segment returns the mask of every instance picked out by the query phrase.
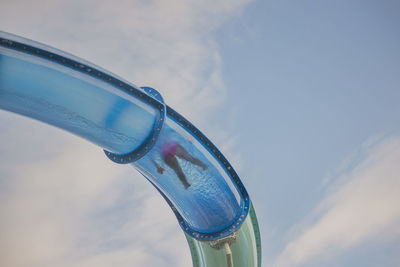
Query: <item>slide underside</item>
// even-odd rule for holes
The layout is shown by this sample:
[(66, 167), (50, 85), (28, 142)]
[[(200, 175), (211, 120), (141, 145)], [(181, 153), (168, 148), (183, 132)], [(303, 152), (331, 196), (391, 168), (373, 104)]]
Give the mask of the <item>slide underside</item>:
[[(245, 188), (231, 165), (206, 136), (192, 124), (166, 104), (157, 90), (149, 87), (140, 88), (88, 62), (63, 52), (39, 43), (0, 31), (0, 109), (30, 117), (60, 128), (79, 136), (101, 147), (109, 159), (119, 164), (131, 164), (156, 188), (169, 204), (186, 236), (191, 251), (193, 266), (261, 266), (261, 247), (258, 225), (253, 206)], [(227, 256), (227, 249), (232, 252), (232, 257)]]

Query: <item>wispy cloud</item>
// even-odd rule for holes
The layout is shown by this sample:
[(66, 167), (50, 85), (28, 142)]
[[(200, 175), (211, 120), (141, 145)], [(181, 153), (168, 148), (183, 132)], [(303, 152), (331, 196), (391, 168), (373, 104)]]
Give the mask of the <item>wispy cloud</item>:
[(388, 237), (393, 238), (400, 238), (400, 233), (397, 229), (400, 222), (400, 196), (399, 192), (400, 186), (400, 137), (392, 137), (374, 144), (369, 143), (362, 161), (352, 170), (342, 176), (339, 180), (340, 182), (332, 187), (330, 192), (307, 220), (297, 227), (299, 234), (293, 236), (276, 261), (274, 266), (299, 266), (312, 260), (317, 259), (330, 258), (344, 252), (365, 242), (378, 239), (383, 240)]
[[(3, 126), (0, 130), (0, 185), (1, 195), (0, 216), (0, 266), (190, 266), (190, 254), (183, 235), (172, 213), (165, 203), (149, 184), (132, 169), (113, 164), (106, 159), (100, 149), (60, 131), (5, 113), (1, 113), (0, 120)], [(233, 16), (238, 15), (249, 0), (219, 1), (160, 1), (61, 1), (38, 1), (20, 0), (16, 1), (2, 1), (0, 12), (0, 22), (3, 30), (39, 41), (74, 54), (105, 68), (138, 85), (152, 86), (160, 90), (168, 103), (197, 124), (207, 119), (214, 108), (223, 102), (226, 94), (221, 72), (221, 57), (212, 32)]]
[[(112, 265), (129, 266), (157, 265), (162, 266), (186, 266), (190, 264), (190, 255), (184, 236), (167, 204), (151, 185), (131, 167), (117, 165), (108, 160), (99, 148), (84, 141), (37, 122), (26, 119), (18, 120), (16, 115), (2, 113), (1, 120), (9, 123), (9, 128), (0, 131), (0, 140), (7, 140), (13, 135), (11, 144), (3, 143), (0, 152), (0, 180), (1, 186), (0, 225), (0, 266), (108, 266)], [(12, 155), (25, 154), (22, 144), (26, 144), (29, 150), (23, 159)], [(48, 140), (43, 140), (43, 136), (52, 137)], [(17, 127), (22, 131), (14, 132)], [(29, 130), (35, 135), (28, 135)], [(19, 152), (10, 154), (14, 150)]]

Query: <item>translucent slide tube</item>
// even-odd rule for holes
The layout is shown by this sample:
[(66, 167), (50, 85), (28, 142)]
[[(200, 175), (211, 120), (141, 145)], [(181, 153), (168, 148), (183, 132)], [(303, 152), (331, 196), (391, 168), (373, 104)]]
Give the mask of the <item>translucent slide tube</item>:
[(216, 266), (215, 262), (228, 261), (219, 243), (229, 240), (229, 247), (224, 243), (226, 251), (232, 251), (232, 259), (234, 266), (261, 266), (260, 241), (256, 217), (247, 192), (233, 168), (215, 146), (197, 128), (167, 105), (157, 91), (148, 87), (140, 88), (86, 61), (39, 43), (0, 31), (0, 108), (36, 119), (63, 129), (81, 137), (105, 149), (105, 154), (116, 163), (131, 164), (151, 182), (163, 196), (174, 212), (190, 246), (194, 266)]

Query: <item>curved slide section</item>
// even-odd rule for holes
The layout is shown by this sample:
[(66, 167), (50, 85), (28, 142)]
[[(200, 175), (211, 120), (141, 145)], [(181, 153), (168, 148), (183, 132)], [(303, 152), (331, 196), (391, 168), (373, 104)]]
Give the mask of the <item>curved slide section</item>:
[(0, 108), (36, 119), (63, 129), (81, 137), (103, 148), (107, 157), (118, 164), (131, 164), (161, 193), (174, 212), (190, 246), (194, 266), (261, 266), (260, 242), (257, 220), (247, 192), (233, 168), (226, 159), (205, 135), (197, 128), (170, 107), (165, 104), (161, 96), (155, 89), (147, 87), (140, 88), (86, 61), (36, 42), (0, 31)]

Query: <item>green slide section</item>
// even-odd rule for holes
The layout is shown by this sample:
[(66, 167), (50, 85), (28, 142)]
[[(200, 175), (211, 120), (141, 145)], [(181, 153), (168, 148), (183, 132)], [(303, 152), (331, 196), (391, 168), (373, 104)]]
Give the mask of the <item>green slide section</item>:
[[(261, 266), (261, 241), (258, 223), (253, 205), (251, 203), (249, 214), (236, 234), (236, 239), (230, 246), (231, 252), (232, 250), (233, 265), (235, 267)], [(193, 265), (195, 267), (205, 267), (224, 266), (228, 266), (226, 256), (224, 250), (212, 248), (209, 242), (203, 242), (195, 239), (186, 234), (187, 241), (189, 245), (192, 257)]]

